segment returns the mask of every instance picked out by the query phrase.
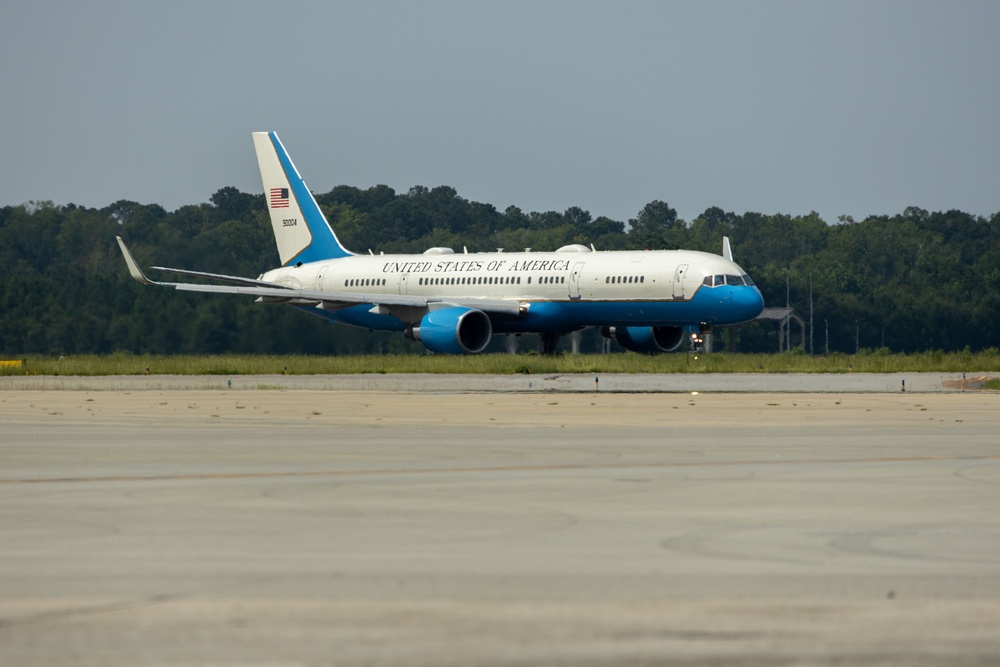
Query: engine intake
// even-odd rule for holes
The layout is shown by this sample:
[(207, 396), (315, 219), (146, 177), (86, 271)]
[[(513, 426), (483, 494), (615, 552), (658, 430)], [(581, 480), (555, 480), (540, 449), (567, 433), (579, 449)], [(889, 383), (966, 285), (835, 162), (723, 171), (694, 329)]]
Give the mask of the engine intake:
[(680, 348), (685, 338), (685, 329), (681, 326), (661, 326), (657, 327), (603, 327), (601, 331), (605, 337), (613, 339), (625, 348), (634, 352), (649, 354), (655, 354), (674, 351)]
[(455, 306), (442, 308), (428, 312), (417, 325), (407, 329), (405, 335), (414, 340), (421, 342), (427, 349), (437, 353), (454, 354), (473, 354), (481, 352), (489, 344), (492, 334), (492, 326), (489, 318), (483, 311)]

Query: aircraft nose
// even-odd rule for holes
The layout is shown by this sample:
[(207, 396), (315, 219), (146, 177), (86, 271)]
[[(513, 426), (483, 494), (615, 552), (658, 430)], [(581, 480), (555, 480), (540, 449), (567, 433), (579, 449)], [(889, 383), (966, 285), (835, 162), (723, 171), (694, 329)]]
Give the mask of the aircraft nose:
[(733, 304), (742, 318), (742, 321), (747, 321), (755, 318), (764, 310), (764, 300), (759, 290), (755, 287), (746, 286), (733, 289), (731, 293), (731, 299)]

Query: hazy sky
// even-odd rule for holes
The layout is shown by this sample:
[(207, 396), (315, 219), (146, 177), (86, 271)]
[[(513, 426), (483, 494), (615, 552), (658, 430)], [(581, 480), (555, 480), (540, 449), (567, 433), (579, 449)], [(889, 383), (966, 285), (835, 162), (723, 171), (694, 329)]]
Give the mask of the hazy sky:
[(249, 132), (276, 129), (312, 190), (322, 193), (341, 183), (365, 188), (382, 182), (403, 193), (414, 185), (454, 187), (463, 198), (528, 211), (562, 210), (574, 205), (624, 222), (652, 200), (665, 200), (689, 221), (710, 206), (743, 212), (804, 214), (816, 209), (830, 223), (840, 215), (894, 214), (913, 204), (931, 210), (959, 209), (986, 216), (1000, 210), (1000, 2), (849, 1), (709, 2), (488, 2), (426, 0), (417, 2), (75, 2), (5, 2), (0, 29), (0, 206), (44, 199), (99, 208), (123, 198), (167, 207), (203, 202), (224, 185), (255, 193), (262, 191)]

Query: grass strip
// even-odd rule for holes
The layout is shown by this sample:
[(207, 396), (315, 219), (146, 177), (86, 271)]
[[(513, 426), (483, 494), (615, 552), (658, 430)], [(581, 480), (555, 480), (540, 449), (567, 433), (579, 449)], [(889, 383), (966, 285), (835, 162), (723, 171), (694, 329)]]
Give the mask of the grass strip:
[(482, 374), (657, 373), (799, 373), (1000, 372), (1000, 352), (993, 349), (975, 353), (969, 351), (950, 353), (936, 351), (913, 354), (891, 354), (880, 351), (848, 355), (809, 356), (798, 353), (778, 354), (668, 354), (653, 356), (634, 354), (609, 354), (541, 356), (536, 354), (491, 354), (470, 356), (416, 355), (309, 356), (301, 355), (138, 355), (123, 353), (104, 355), (28, 356), (24, 367), (0, 367), (0, 375), (98, 376), (115, 375), (275, 375), (396, 373)]

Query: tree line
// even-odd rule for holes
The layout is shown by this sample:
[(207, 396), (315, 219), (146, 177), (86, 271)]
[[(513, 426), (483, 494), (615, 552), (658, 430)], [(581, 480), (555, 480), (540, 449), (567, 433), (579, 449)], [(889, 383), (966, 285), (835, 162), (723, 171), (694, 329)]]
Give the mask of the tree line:
[[(831, 224), (814, 212), (807, 215), (732, 213), (713, 206), (689, 222), (663, 201), (652, 201), (625, 223), (573, 207), (563, 211), (529, 212), (465, 200), (452, 187), (415, 187), (402, 194), (383, 184), (366, 189), (341, 185), (315, 197), (343, 243), (354, 252), (417, 253), (436, 245), (478, 251), (552, 250), (569, 243), (593, 244), (597, 250), (685, 248), (720, 253), (723, 235), (730, 237), (736, 261), (755, 279), (769, 307), (789, 305), (808, 321), (811, 307), (814, 353), (883, 348), (896, 352), (1000, 348), (1000, 212), (987, 218), (958, 211), (932, 212), (913, 207), (894, 215), (873, 215), (858, 222), (846, 216)], [(421, 351), (421, 347), (394, 335), (334, 326), (290, 308), (260, 305), (247, 298), (187, 293), (141, 286), (130, 278), (113, 237), (122, 235), (143, 267), (159, 265), (254, 277), (279, 264), (263, 196), (225, 187), (213, 194), (208, 202), (168, 211), (158, 205), (122, 200), (100, 209), (40, 202), (0, 208), (0, 353), (4, 356), (128, 352), (161, 354), (209, 353), (338, 354)], [(747, 352), (777, 350), (777, 325), (766, 321), (735, 326), (727, 341), (732, 349)], [(602, 340), (593, 332), (583, 335), (583, 351), (599, 350)]]

